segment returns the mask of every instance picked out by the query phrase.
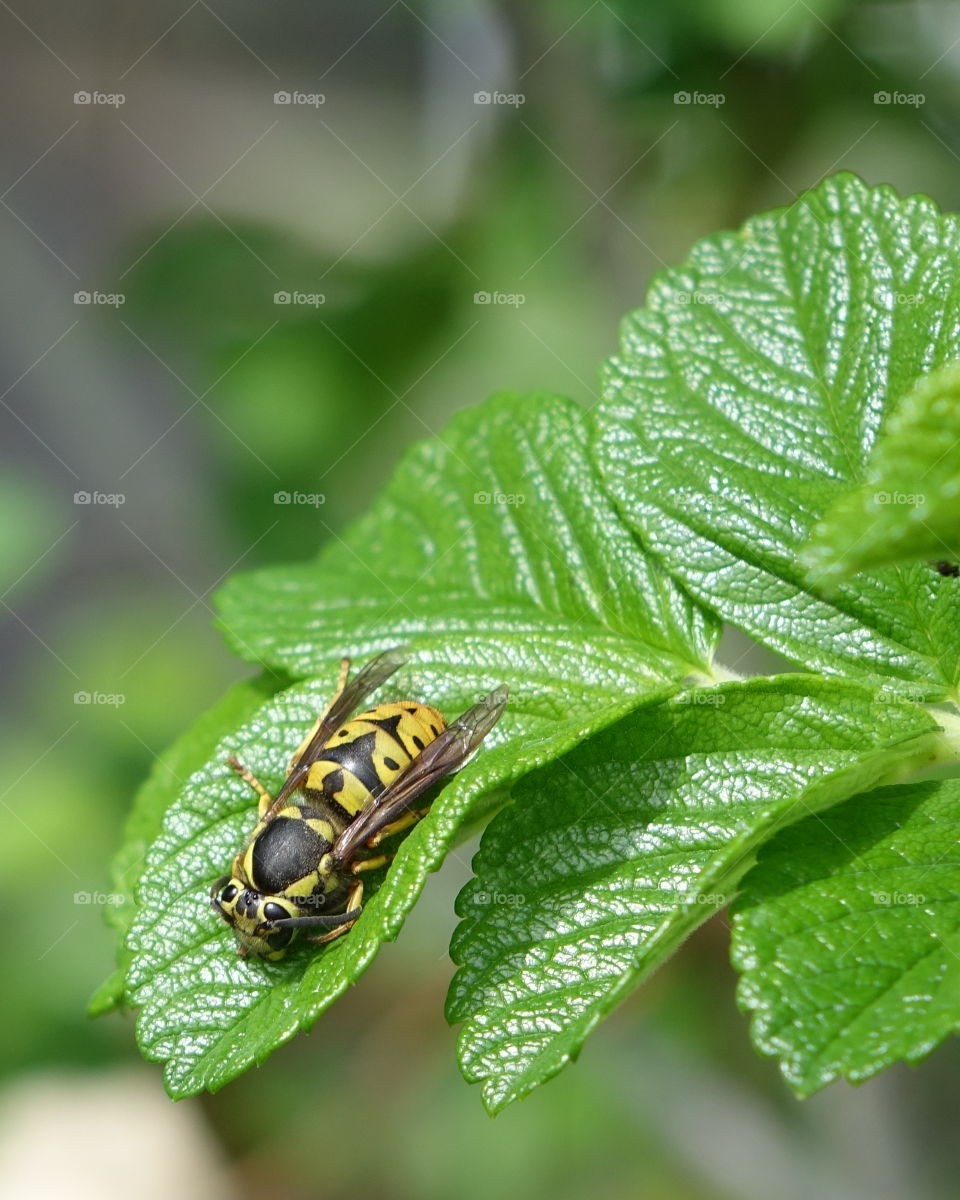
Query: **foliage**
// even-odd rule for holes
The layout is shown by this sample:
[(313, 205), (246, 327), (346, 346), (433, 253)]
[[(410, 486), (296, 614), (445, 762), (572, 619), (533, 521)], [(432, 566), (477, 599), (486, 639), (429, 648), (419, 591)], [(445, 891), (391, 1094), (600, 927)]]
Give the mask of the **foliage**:
[(960, 556), (960, 367), (951, 363), (923, 378), (892, 411), (872, 451), (866, 468), (870, 482), (834, 502), (804, 552), (811, 579), (826, 583), (869, 568), (918, 559), (953, 562)]
[[(786, 1077), (802, 1093), (837, 1075), (861, 1078), (898, 1057), (917, 1058), (957, 1025), (958, 994), (939, 949), (923, 954), (924, 921), (945, 947), (953, 936), (949, 839), (923, 835), (954, 793), (949, 785), (887, 786), (935, 763), (956, 763), (957, 718), (931, 701), (955, 701), (960, 674), (959, 584), (923, 563), (864, 559), (871, 569), (850, 579), (808, 575), (800, 552), (812, 530), (844, 496), (901, 468), (889, 438), (956, 395), (940, 374), (919, 385), (903, 417), (889, 414), (919, 380), (958, 356), (957, 222), (930, 203), (837, 175), (790, 206), (704, 240), (684, 265), (659, 274), (644, 308), (626, 319), (620, 351), (605, 370), (603, 403), (588, 413), (562, 397), (500, 394), (411, 450), (369, 512), (310, 562), (230, 579), (218, 599), (229, 645), (243, 657), (294, 681), (237, 693), (174, 758), (190, 774), (147, 785), (122, 854), (121, 877), (150, 842), (135, 904), (121, 919), (126, 926), (125, 995), (138, 1009), (140, 1046), (166, 1065), (173, 1096), (220, 1086), (315, 1020), (392, 938), (448, 849), (480, 821), (489, 819), (475, 864), (476, 879), (462, 892), (448, 1015), (463, 1024), (460, 1061), (492, 1111), (525, 1094), (573, 1058), (599, 1019), (737, 891), (735, 957), (759, 1049), (779, 1054)], [(252, 824), (250, 791), (223, 764), (235, 753), (270, 785), (332, 689), (337, 660), (404, 644), (410, 662), (389, 690), (426, 698), (451, 716), (505, 681), (512, 696), (508, 714), (374, 881), (362, 917), (347, 936), (320, 950), (302, 947), (277, 964), (240, 959), (205, 898)], [(712, 662), (721, 620), (740, 627), (803, 672), (741, 682)], [(894, 887), (888, 876), (898, 855), (932, 877), (921, 906), (876, 900)], [(835, 968), (846, 982), (850, 1011), (817, 1006), (818, 981)], [(910, 439), (911, 469), (942, 479), (929, 437)], [(862, 869), (891, 884), (863, 891)], [(838, 856), (822, 830), (832, 830), (847, 848)]]

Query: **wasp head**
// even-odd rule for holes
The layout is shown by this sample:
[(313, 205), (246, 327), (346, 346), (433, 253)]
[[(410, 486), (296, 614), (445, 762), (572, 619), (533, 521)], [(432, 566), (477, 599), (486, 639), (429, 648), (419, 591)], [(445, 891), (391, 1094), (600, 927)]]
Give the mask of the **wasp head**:
[(239, 875), (223, 877), (214, 884), (210, 894), (210, 905), (233, 929), (237, 942), (238, 953), (242, 956), (253, 954), (272, 960), (281, 959), (300, 927), (331, 929), (352, 922), (357, 913), (326, 914), (325, 909), (340, 907), (344, 896), (344, 887), (336, 886), (332, 892), (304, 895), (266, 894), (259, 891)]
[(295, 933), (295, 925), (287, 924), (300, 918), (302, 909), (299, 904), (284, 896), (264, 895), (237, 877), (224, 877), (215, 884), (210, 894), (211, 904), (215, 911), (232, 927), (237, 940), (238, 953), (244, 956), (252, 953), (273, 960), (282, 958)]

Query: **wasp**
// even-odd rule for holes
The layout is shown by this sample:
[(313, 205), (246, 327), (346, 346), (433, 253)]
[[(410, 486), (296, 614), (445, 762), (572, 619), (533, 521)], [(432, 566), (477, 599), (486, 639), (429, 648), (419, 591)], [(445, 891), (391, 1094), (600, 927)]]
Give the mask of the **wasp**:
[(299, 930), (326, 929), (308, 940), (324, 943), (347, 932), (361, 913), (363, 894), (362, 872), (386, 865), (392, 854), (358, 855), (416, 823), (426, 812), (409, 807), (424, 791), (465, 764), (500, 718), (509, 694), (502, 684), (448, 726), (438, 709), (416, 701), (383, 702), (351, 718), (353, 711), (407, 661), (401, 650), (390, 650), (373, 659), (351, 679), (349, 658), (341, 660), (337, 691), (289, 762), (285, 781), (275, 798), (243, 764), (231, 756), (227, 763), (259, 794), (258, 824), (232, 864), (231, 873), (216, 881), (210, 893), (212, 907), (234, 930), (241, 956), (253, 953), (272, 960), (280, 959)]

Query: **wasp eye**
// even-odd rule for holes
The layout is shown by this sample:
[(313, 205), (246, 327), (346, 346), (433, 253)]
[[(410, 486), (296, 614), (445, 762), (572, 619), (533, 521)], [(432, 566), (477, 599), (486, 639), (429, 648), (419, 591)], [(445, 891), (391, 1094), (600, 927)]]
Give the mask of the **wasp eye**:
[(223, 904), (228, 904), (233, 901), (237, 894), (238, 890), (236, 886), (232, 883), (225, 887), (220, 896), (220, 902)]
[(290, 914), (279, 904), (273, 902), (269, 902), (264, 905), (263, 912), (263, 916), (266, 921), (272, 922), (288, 918)]
[(276, 950), (284, 949), (292, 941), (294, 930), (287, 928), (283, 928), (268, 935), (266, 940), (271, 949)]

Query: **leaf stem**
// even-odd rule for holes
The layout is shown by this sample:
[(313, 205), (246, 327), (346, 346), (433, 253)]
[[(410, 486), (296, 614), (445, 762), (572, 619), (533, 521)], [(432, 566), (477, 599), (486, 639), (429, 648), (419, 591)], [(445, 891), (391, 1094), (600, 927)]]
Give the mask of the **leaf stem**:
[(960, 765), (960, 716), (942, 709), (925, 706), (941, 727), (935, 742), (934, 753), (936, 761), (932, 762), (930, 766)]
[(741, 682), (747, 677), (715, 661), (704, 670), (692, 670), (685, 681), (694, 686), (708, 686), (725, 682)]

